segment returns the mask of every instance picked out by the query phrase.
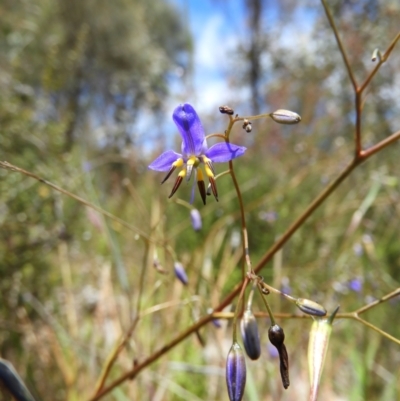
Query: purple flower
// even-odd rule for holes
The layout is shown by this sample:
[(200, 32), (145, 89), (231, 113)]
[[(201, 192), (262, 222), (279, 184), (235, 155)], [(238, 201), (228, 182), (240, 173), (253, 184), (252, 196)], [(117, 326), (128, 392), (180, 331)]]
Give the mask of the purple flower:
[(361, 292), (362, 290), (363, 284), (361, 280), (357, 278), (350, 280), (348, 284), (349, 288), (353, 291), (357, 292)]
[(204, 205), (206, 202), (206, 189), (203, 176), (202, 166), (210, 182), (212, 193), (218, 202), (218, 196), (213, 163), (227, 162), (244, 154), (247, 148), (225, 142), (220, 142), (208, 148), (203, 128), (200, 120), (196, 112), (191, 105), (187, 104), (180, 105), (174, 110), (173, 119), (181, 135), (182, 139), (181, 154), (177, 153), (172, 150), (168, 150), (162, 154), (147, 167), (156, 171), (165, 171), (167, 174), (161, 183), (163, 183), (168, 179), (176, 168), (182, 168), (168, 198), (172, 197), (179, 187), (184, 178), (189, 181), (194, 170), (198, 186)]
[(197, 209), (193, 209), (190, 211), (190, 215), (193, 229), (196, 231), (197, 231), (201, 230), (202, 226), (202, 221), (200, 213)]
[(188, 279), (187, 275), (183, 266), (180, 262), (175, 262), (174, 265), (174, 271), (177, 278), (185, 285), (189, 284), (188, 283)]

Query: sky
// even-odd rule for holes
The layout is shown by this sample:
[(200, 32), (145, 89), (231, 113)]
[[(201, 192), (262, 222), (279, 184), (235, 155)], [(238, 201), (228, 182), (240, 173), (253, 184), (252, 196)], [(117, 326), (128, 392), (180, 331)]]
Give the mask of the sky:
[[(171, 81), (170, 88), (171, 95), (166, 110), (167, 116), (171, 116), (176, 106), (181, 103), (188, 102), (192, 104), (200, 116), (208, 116), (217, 112), (219, 106), (226, 104), (231, 105), (234, 99), (249, 100), (251, 92), (247, 86), (233, 88), (229, 83), (232, 73), (234, 52), (240, 44), (244, 44), (248, 38), (247, 15), (244, 9), (244, 0), (169, 0), (176, 6), (191, 33), (194, 47), (193, 62), (193, 73), (189, 82), (183, 83), (183, 79), (178, 76)], [(280, 19), (281, 17), (273, 1), (269, 1), (265, 10), (263, 22), (271, 32), (280, 27), (276, 35), (280, 45), (286, 45), (288, 49), (302, 51), (302, 46), (307, 46), (310, 41), (312, 13), (308, 10), (299, 8), (301, 15), (295, 15), (294, 19), (283, 28)], [(162, 129), (170, 144), (176, 131), (175, 126), (168, 119)], [(240, 110), (245, 114), (250, 110)], [(149, 122), (146, 117), (143, 122)], [(212, 127), (213, 130), (221, 127)]]

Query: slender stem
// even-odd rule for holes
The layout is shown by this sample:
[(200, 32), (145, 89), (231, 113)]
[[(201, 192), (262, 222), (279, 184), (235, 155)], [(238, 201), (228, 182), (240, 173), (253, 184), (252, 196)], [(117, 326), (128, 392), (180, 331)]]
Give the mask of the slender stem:
[(231, 173), (230, 170), (226, 170), (226, 171), (220, 173), (215, 176), (214, 179), (216, 180), (220, 178), (225, 175), (227, 175)]
[(249, 278), (248, 280), (247, 276), (243, 282), (242, 288), (239, 296), (234, 315), (233, 320), (233, 337), (232, 339), (233, 343), (237, 342), (237, 321), (239, 313), (241, 302), (243, 299), (245, 290), (249, 282)]
[(400, 295), (400, 287), (390, 293), (377, 300), (374, 301), (358, 309), (354, 312), (355, 314), (359, 315), (376, 306), (390, 299), (399, 295)]
[(248, 296), (248, 300), (247, 304), (246, 309), (249, 310), (252, 308), (252, 304), (254, 295), (255, 289), (257, 286), (256, 282), (254, 281), (251, 289)]
[(128, 379), (132, 379), (142, 370), (157, 360), (171, 349), (193, 333), (195, 332), (213, 319), (213, 314), (207, 314), (196, 323), (188, 328), (182, 333), (176, 337), (170, 342), (162, 347), (143, 361), (139, 363), (132, 369), (122, 375), (106, 387), (103, 388), (100, 392), (88, 400), (90, 401), (96, 401), (100, 399), (105, 395), (111, 391), (116, 387)]
[(123, 220), (88, 201), (42, 178), (35, 174), (14, 165), (5, 161), (4, 162), (0, 161), (0, 168), (6, 169), (6, 170), (20, 173), (32, 178), (52, 188), (57, 191), (74, 199), (80, 203), (95, 210), (105, 216), (117, 222), (126, 228), (142, 236), (148, 240), (150, 239), (147, 233), (136, 227), (128, 223)]
[(358, 316), (353, 316), (353, 319), (358, 321), (368, 327), (377, 332), (381, 335), (400, 345), (400, 340), (391, 335), (380, 329), (374, 325), (363, 319)]
[(259, 287), (259, 291), (261, 295), (261, 297), (267, 310), (271, 322), (271, 325), (275, 326), (273, 325), (277, 324), (275, 322), (274, 316), (270, 307), (267, 301), (263, 292), (262, 291), (260, 285)]
[(245, 217), (245, 213), (243, 199), (241, 193), (240, 188), (238, 184), (234, 170), (232, 161), (229, 161), (229, 166), (232, 179), (234, 186), (236, 190), (237, 196), (239, 202), (241, 219), (242, 233), (243, 249), (244, 259), (248, 268), (248, 272), (252, 272), (252, 267), (249, 252), (248, 239), (246, 222)]
[(372, 146), (366, 150), (362, 151), (360, 155), (363, 159), (367, 159), (368, 158), (399, 139), (400, 139), (400, 131), (397, 131), (377, 144), (376, 144)]
[(355, 101), (356, 119), (354, 135), (355, 149), (355, 153), (354, 157), (357, 159), (360, 155), (362, 151), (361, 138), (361, 122), (362, 110), (361, 97), (361, 93), (360, 91), (356, 89), (355, 94)]
[(351, 67), (345, 51), (340, 38), (336, 27), (333, 18), (327, 5), (325, 0), (321, 0), (323, 6), (327, 17), (332, 29), (335, 36), (336, 40), (338, 46), (344, 62), (350, 79), (352, 84), (355, 91), (357, 91), (357, 84)]
[(207, 141), (208, 139), (216, 137), (217, 138), (224, 139), (225, 141), (225, 135), (216, 133), (217, 134), (211, 134), (206, 136)]
[(267, 117), (271, 117), (271, 113), (264, 113), (262, 114), (253, 116), (249, 116), (237, 117), (235, 118), (235, 122), (239, 121), (248, 120), (255, 120), (262, 119)]

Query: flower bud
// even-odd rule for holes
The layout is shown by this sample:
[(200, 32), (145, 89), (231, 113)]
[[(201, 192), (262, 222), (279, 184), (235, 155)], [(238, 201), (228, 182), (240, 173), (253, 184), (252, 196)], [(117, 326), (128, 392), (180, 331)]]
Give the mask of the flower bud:
[(246, 370), (245, 359), (244, 354), (240, 346), (237, 342), (234, 342), (228, 354), (226, 365), (226, 380), (228, 392), (229, 397), (230, 401), (241, 401), (243, 396), (245, 387), (246, 379)]
[(270, 114), (271, 118), (277, 123), (290, 125), (299, 123), (301, 120), (301, 118), (297, 113), (287, 110), (280, 109)]
[(180, 262), (175, 262), (174, 265), (174, 271), (177, 278), (185, 285), (189, 284), (188, 283), (188, 279), (187, 275), (183, 266)]
[(296, 300), (296, 306), (303, 312), (309, 315), (314, 316), (322, 317), (326, 315), (327, 313), (326, 309), (322, 306), (319, 304), (311, 300), (300, 298)]
[(228, 106), (220, 106), (219, 109), (220, 113), (225, 114), (232, 115), (234, 114), (234, 110)]
[(332, 331), (332, 322), (339, 308), (338, 306), (329, 318), (321, 319), (314, 319), (310, 333), (308, 352), (309, 373), (311, 386), (310, 391), (310, 401), (316, 401), (319, 387), (319, 384), (322, 372), (329, 343), (329, 339)]
[[(1, 388), (6, 388), (6, 397), (8, 400), (7, 394), (11, 394), (12, 399), (26, 401), (35, 401), (33, 397), (25, 385), (18, 373), (10, 362), (4, 359), (0, 358), (0, 380)], [(3, 394), (3, 392), (0, 393)]]
[(202, 221), (200, 212), (196, 209), (191, 209), (190, 214), (192, 226), (195, 231), (197, 231), (201, 230), (202, 226)]
[(378, 57), (379, 61), (381, 61), (382, 57), (380, 50), (377, 48), (375, 48), (372, 55), (371, 59), (374, 63)]
[(274, 324), (276, 325), (270, 327), (268, 331), (268, 336), (270, 341), (274, 346), (278, 348), (283, 344), (285, 337), (283, 329), (278, 325)]
[(251, 310), (246, 310), (241, 321), (241, 331), (243, 342), (244, 347), (246, 352), (250, 359), (255, 360), (259, 358), (261, 354), (261, 350), (259, 334), (257, 322), (255, 317)]

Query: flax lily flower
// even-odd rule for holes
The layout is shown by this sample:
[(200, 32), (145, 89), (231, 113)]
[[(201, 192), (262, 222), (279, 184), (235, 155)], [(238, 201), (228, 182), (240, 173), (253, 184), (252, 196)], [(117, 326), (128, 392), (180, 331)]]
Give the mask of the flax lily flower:
[[(161, 183), (163, 183), (169, 178), (176, 168), (181, 168), (171, 192), (169, 198), (173, 196), (181, 184), (184, 178), (189, 181), (194, 170), (196, 177), (198, 186), (204, 205), (206, 202), (206, 187), (204, 182), (203, 167), (210, 184), (212, 192), (218, 202), (218, 195), (215, 178), (215, 174), (213, 163), (227, 162), (244, 154), (247, 148), (225, 142), (220, 142), (208, 148), (203, 128), (200, 120), (196, 112), (191, 105), (186, 103), (177, 107), (173, 113), (173, 119), (181, 135), (182, 139), (181, 154), (177, 153), (172, 150), (168, 150), (162, 154), (147, 167), (156, 171), (165, 171), (167, 174)], [(191, 203), (193, 202), (194, 192), (192, 191)]]

